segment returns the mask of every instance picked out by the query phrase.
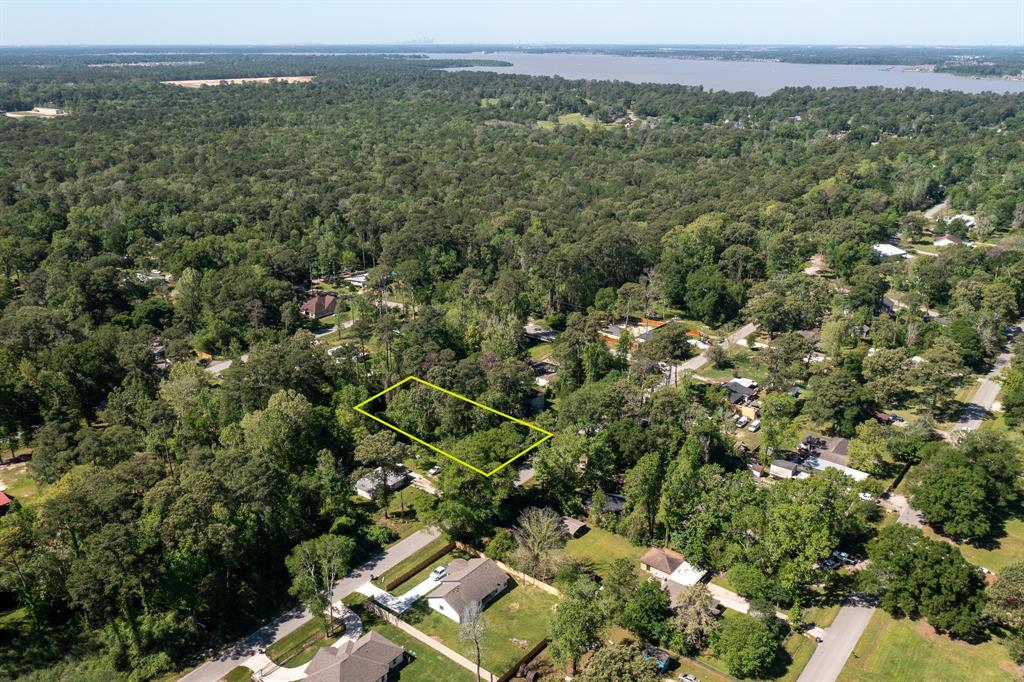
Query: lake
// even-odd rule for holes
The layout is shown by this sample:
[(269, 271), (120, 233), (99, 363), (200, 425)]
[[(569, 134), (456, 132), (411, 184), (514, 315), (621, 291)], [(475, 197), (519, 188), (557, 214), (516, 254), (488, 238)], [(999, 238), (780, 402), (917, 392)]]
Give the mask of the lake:
[(719, 61), (579, 53), (476, 52), (472, 53), (429, 53), (427, 57), (439, 59), (494, 59), (513, 63), (512, 67), (463, 67), (452, 71), (488, 71), (538, 76), (559, 76), (570, 79), (611, 80), (689, 85), (701, 85), (710, 90), (750, 91), (760, 95), (768, 95), (777, 90), (788, 86), (851, 87), (879, 86), (893, 88), (915, 87), (936, 90), (951, 90), (969, 93), (994, 92), (1024, 93), (1024, 81), (971, 78), (942, 73), (904, 71), (902, 66), (827, 64), (805, 64), (746, 61)]

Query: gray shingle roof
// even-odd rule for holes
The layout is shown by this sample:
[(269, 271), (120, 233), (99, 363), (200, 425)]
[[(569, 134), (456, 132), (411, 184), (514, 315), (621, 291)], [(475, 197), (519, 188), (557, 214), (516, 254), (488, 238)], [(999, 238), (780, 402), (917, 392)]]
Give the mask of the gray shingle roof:
[(441, 585), (429, 595), (429, 599), (440, 598), (447, 602), (457, 614), (462, 614), (467, 606), (474, 601), (483, 602), (484, 598), (507, 583), (508, 577), (492, 560), (484, 558), (476, 558), (468, 560), (455, 559), (448, 566), (448, 573), (442, 580)]
[(340, 648), (326, 647), (319, 650), (306, 668), (306, 682), (375, 682), (387, 675), (392, 661), (404, 652), (404, 649), (376, 632), (370, 631), (354, 642), (348, 641)]

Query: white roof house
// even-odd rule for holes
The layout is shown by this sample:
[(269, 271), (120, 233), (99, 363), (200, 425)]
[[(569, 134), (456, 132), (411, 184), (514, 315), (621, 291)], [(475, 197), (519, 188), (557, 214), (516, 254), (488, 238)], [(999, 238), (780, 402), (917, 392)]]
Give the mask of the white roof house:
[(814, 456), (805, 459), (804, 464), (816, 470), (821, 471), (828, 469), (836, 469), (857, 481), (863, 481), (869, 477), (868, 473), (834, 462)]
[(945, 222), (948, 224), (955, 220), (959, 219), (969, 228), (974, 227), (975, 223), (975, 217), (965, 214), (956, 214), (946, 219)]
[(907, 257), (908, 252), (891, 244), (883, 243), (879, 243), (872, 246), (872, 249), (875, 253), (884, 258), (889, 257)]

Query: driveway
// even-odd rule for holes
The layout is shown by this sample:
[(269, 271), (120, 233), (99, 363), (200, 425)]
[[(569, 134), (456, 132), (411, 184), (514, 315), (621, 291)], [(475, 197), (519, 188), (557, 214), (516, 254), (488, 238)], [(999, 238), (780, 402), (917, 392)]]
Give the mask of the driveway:
[[(242, 664), (257, 654), (261, 654), (268, 645), (293, 631), (311, 619), (311, 613), (299, 606), (288, 611), (240, 641), (216, 653), (211, 653), (207, 661), (186, 675), (180, 678), (181, 682), (216, 682), (234, 668)], [(367, 581), (371, 572), (379, 574), (392, 567), (432, 542), (439, 534), (434, 529), (423, 529), (412, 534), (394, 545), (382, 554), (371, 559), (357, 568), (345, 578), (335, 584), (332, 601), (342, 600)]]
[(400, 596), (393, 595), (377, 587), (370, 582), (366, 582), (358, 587), (356, 591), (371, 598), (379, 604), (393, 612), (400, 615), (410, 608), (414, 603), (435, 589), (441, 584), (439, 580), (429, 577)]
[(830, 627), (825, 630), (826, 634), (799, 677), (797, 682), (835, 682), (875, 611), (875, 607), (867, 603), (852, 599), (844, 604)]
[[(670, 367), (666, 379), (665, 384), (670, 385), (675, 385), (683, 372), (695, 372), (707, 363), (707, 357), (705, 352), (691, 358), (680, 364)], [(729, 349), (741, 339), (745, 338), (756, 331), (758, 327), (753, 323), (748, 323), (725, 337), (722, 344), (725, 349)]]

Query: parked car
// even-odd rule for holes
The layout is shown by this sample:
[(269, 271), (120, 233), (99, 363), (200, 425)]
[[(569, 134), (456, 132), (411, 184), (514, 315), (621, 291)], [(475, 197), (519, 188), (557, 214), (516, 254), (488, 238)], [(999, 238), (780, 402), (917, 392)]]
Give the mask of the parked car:
[(759, 418), (751, 422), (747, 429), (748, 431), (753, 433), (758, 431), (760, 429), (761, 421)]
[(443, 578), (447, 573), (447, 567), (442, 565), (434, 568), (430, 576), (434, 580), (439, 580)]
[(690, 674), (685, 673), (679, 675), (677, 679), (683, 682), (700, 682), (700, 680), (694, 676)]
[(441, 471), (441, 467), (439, 465), (435, 465), (428, 470), (428, 473), (433, 476), (434, 476), (438, 475)]
[(745, 416), (742, 416), (736, 423), (737, 428), (742, 428), (748, 424), (750, 420)]
[(873, 501), (875, 500), (874, 496), (869, 493), (865, 492), (860, 492), (858, 495), (861, 500), (866, 501)]
[(742, 417), (739, 413), (735, 413), (730, 416), (730, 420), (735, 423)]

